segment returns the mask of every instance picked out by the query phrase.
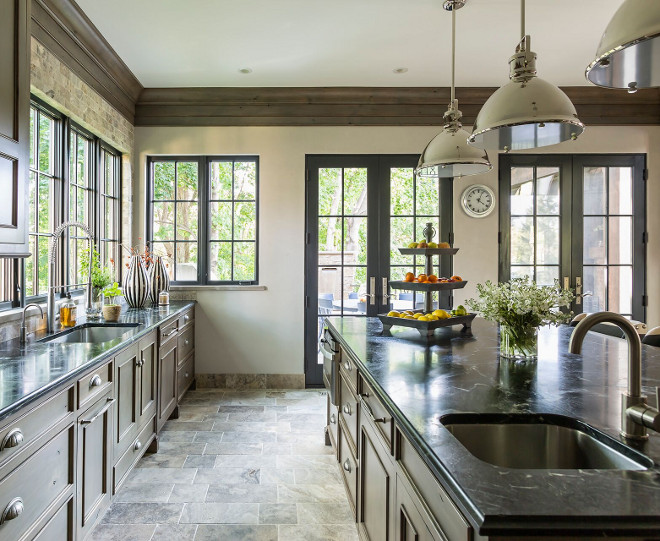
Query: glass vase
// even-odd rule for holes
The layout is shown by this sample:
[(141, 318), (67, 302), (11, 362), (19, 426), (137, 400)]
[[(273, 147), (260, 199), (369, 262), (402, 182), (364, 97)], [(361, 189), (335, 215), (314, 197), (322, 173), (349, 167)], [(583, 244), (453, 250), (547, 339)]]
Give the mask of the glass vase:
[(102, 314), (103, 299), (102, 288), (98, 288), (94, 287), (92, 290), (92, 303), (91, 308), (87, 310), (87, 319), (93, 320), (97, 320), (101, 318)]
[(508, 359), (522, 361), (533, 360), (537, 359), (538, 353), (538, 327), (512, 327), (505, 325), (500, 325), (500, 356)]

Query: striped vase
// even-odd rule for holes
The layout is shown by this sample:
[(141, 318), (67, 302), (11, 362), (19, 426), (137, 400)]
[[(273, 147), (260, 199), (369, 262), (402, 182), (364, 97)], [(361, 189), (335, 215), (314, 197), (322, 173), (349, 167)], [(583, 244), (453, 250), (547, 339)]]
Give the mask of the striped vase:
[(160, 291), (169, 291), (170, 281), (166, 266), (161, 256), (157, 256), (149, 268), (150, 293), (150, 297), (153, 304), (158, 304)]
[(131, 256), (128, 270), (125, 275), (122, 283), (124, 296), (127, 303), (130, 307), (137, 308), (141, 308), (145, 303), (149, 295), (149, 278), (143, 262), (141, 256), (137, 255)]

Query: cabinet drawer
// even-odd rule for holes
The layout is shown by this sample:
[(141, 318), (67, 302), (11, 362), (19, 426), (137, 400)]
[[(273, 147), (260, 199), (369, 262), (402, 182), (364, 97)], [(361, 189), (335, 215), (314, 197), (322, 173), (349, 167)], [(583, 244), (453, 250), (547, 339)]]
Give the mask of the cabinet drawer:
[(22, 511), (15, 518), (5, 521), (0, 527), (0, 539), (14, 540), (20, 538), (44, 513), (64, 491), (71, 490), (74, 477), (74, 425), (71, 425), (49, 441), (0, 483), (0, 515), (10, 507)]
[(394, 425), (393, 420), (389, 413), (375, 393), (370, 385), (360, 376), (361, 391), (359, 396), (362, 402), (360, 406), (361, 415), (368, 417), (375, 427), (378, 433), (382, 438), (381, 442), (393, 455), (393, 445), (392, 447)]
[(357, 399), (343, 376), (340, 376), (340, 393), (339, 416), (345, 425), (347, 430), (347, 437), (355, 455), (358, 429)]
[(113, 468), (113, 481), (114, 493), (116, 493), (130, 469), (145, 452), (148, 445), (155, 432), (155, 415), (145, 426), (125, 452), (118, 460)]
[(0, 430), (0, 467), (19, 452), (27, 447), (41, 435), (52, 428), (74, 410), (74, 388), (71, 386), (38, 406)]
[(340, 368), (340, 372), (352, 386), (354, 390), (357, 390), (357, 368), (353, 360), (349, 356), (342, 352), (341, 357)]
[(39, 532), (33, 541), (73, 541), (75, 529), (74, 518), (74, 501), (72, 497), (65, 504), (60, 507), (54, 515)]
[(194, 309), (190, 309), (182, 315), (179, 318), (178, 328), (182, 330), (185, 326), (194, 322)]
[(357, 490), (357, 461), (347, 440), (347, 436), (341, 426), (338, 433), (339, 441), (339, 459), (342, 476), (346, 488), (349, 501), (354, 518), (356, 518)]
[(194, 325), (191, 325), (181, 332), (178, 333), (178, 355), (180, 360), (179, 365), (180, 367), (185, 361), (187, 356), (193, 351), (194, 347)]
[(176, 333), (177, 335), (179, 320), (175, 319), (171, 321), (164, 324), (159, 327), (159, 347), (163, 348), (166, 344), (169, 345), (170, 340), (176, 339)]
[(435, 519), (449, 541), (470, 541), (472, 529), (451, 500), (448, 494), (440, 485), (407, 438), (397, 429), (396, 434), (399, 452), (398, 460), (403, 474), (409, 483), (418, 491), (423, 504)]
[(178, 370), (177, 379), (177, 385), (178, 389), (177, 396), (177, 400), (179, 402), (194, 380), (194, 354), (191, 354), (184, 362), (180, 369)]
[(110, 362), (100, 367), (78, 380), (77, 384), (78, 388), (78, 407), (80, 408), (105, 392), (111, 387), (113, 379), (112, 376), (112, 363)]
[(333, 449), (337, 454), (338, 444), (338, 407), (332, 404), (328, 397), (327, 423), (328, 421), (328, 431)]

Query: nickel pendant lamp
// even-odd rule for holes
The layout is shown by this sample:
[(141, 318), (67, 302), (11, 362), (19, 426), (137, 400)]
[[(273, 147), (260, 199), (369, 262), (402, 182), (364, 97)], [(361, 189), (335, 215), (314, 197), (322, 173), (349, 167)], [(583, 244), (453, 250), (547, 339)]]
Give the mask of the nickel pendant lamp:
[(510, 70), (510, 82), (497, 90), (485, 103), (478, 115), (468, 142), (478, 148), (508, 151), (535, 148), (557, 144), (569, 140), (575, 140), (584, 130), (584, 125), (579, 119), (575, 108), (566, 94), (556, 86), (537, 77), (536, 64), (536, 54), (531, 51), (531, 37), (525, 34), (525, 0), (521, 0), (521, 40), (517, 45), (515, 53), (509, 60)]
[(464, 6), (467, 0), (447, 0), (443, 3), (445, 9), (452, 12), (452, 58), (451, 95), (449, 107), (443, 116), (444, 124), (443, 130), (430, 141), (421, 155), (415, 172), (420, 177), (458, 177), (474, 175), (484, 173), (490, 170), (492, 166), (485, 151), (467, 145), (468, 132), (462, 128), (461, 120), (462, 114), (458, 107), (458, 102), (455, 98), (455, 51), (456, 33), (455, 28), (456, 10)]
[(597, 86), (612, 88), (623, 88), (632, 93), (639, 88), (660, 87), (660, 3), (656, 0), (626, 0), (615, 13), (602, 36), (595, 59), (586, 69), (586, 78)]

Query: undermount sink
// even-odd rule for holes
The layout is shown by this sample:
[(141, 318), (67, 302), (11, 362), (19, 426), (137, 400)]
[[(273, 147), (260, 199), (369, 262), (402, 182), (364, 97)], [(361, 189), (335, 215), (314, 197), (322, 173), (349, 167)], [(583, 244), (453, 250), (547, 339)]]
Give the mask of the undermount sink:
[(519, 469), (598, 469), (643, 470), (653, 466), (653, 461), (637, 451), (626, 446), (617, 440), (577, 420), (560, 415), (522, 414), (448, 414), (440, 418), (441, 422), (458, 441), (476, 458), (496, 466)]
[(86, 323), (60, 332), (48, 337), (41, 339), (40, 342), (69, 343), (102, 343), (111, 341), (124, 336), (140, 325), (139, 323), (116, 323), (112, 324), (96, 323)]

